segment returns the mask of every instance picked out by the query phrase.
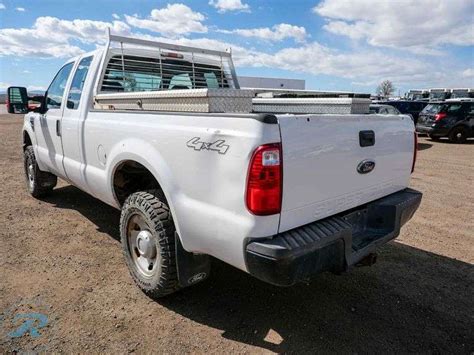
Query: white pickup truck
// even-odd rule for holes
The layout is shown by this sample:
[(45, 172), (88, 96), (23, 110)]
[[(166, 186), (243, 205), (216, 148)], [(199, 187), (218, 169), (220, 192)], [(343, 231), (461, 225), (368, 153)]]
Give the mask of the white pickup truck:
[(401, 228), (413, 215), (421, 201), (421, 193), (408, 188), (416, 157), (416, 137), (412, 120), (405, 115), (284, 113), (286, 104), (289, 112), (317, 110), (307, 105), (309, 98), (254, 98), (255, 93), (239, 89), (230, 53), (146, 41), (110, 35), (106, 47), (70, 60), (58, 72), (43, 97), (33, 99), (42, 103), (38, 108), (28, 107), (27, 89), (20, 87), (8, 88), (9, 112), (26, 112), (23, 129), (24, 164), (28, 191), (35, 197), (41, 197), (53, 191), (59, 177), (106, 203), (121, 210), (120, 233), (124, 255), (133, 278), (143, 291), (153, 297), (160, 297), (205, 279), (210, 272), (210, 255), (267, 282), (284, 287), (307, 279), (322, 271), (343, 272), (356, 265), (373, 262), (375, 248), (397, 237)]

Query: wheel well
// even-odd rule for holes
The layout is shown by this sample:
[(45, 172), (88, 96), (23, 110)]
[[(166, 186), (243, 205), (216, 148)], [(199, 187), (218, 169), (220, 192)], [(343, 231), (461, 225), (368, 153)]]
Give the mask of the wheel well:
[(123, 162), (116, 168), (113, 179), (113, 187), (115, 195), (121, 206), (127, 197), (133, 193), (140, 191), (153, 190), (157, 190), (160, 198), (164, 203), (166, 200), (164, 194), (158, 182), (150, 171), (140, 163), (131, 160)]
[(32, 141), (29, 135), (25, 130), (23, 133), (23, 151), (27, 147), (32, 145)]

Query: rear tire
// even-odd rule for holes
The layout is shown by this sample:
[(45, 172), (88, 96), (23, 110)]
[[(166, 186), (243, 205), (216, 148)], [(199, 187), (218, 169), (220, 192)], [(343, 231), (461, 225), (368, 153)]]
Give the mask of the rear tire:
[(454, 127), (449, 136), (450, 141), (454, 143), (465, 143), (467, 139), (468, 135), (468, 132), (466, 128), (464, 127)]
[(131, 276), (144, 293), (153, 298), (159, 298), (176, 292), (179, 288), (175, 250), (175, 228), (169, 208), (164, 202), (160, 200), (158, 190), (133, 193), (127, 198), (122, 208), (120, 223), (120, 232), (122, 248)]
[(41, 171), (38, 166), (34, 153), (34, 150), (32, 146), (27, 146), (24, 152), (24, 168), (26, 180), (27, 190), (33, 197), (38, 198), (43, 197), (51, 193), (53, 189), (57, 183), (57, 177), (50, 173)]

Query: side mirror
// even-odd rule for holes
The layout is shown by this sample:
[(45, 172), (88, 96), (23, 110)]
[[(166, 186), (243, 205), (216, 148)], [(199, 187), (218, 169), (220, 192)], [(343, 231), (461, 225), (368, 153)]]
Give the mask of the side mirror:
[(27, 89), (23, 87), (9, 87), (7, 90), (7, 95), (6, 104), (8, 113), (19, 114), (23, 114), (31, 111), (36, 112), (42, 112), (44, 106), (45, 95), (37, 95), (30, 97), (28, 96)]
[(27, 89), (24, 87), (9, 87), (7, 90), (7, 97), (6, 104), (8, 113), (15, 114), (23, 114), (28, 112), (28, 100)]

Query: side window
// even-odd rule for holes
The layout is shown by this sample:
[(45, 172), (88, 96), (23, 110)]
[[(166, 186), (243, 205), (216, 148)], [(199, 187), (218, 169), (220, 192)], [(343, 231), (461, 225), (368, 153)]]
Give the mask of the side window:
[(454, 114), (459, 112), (462, 106), (461, 104), (451, 104), (453, 105), (449, 105), (447, 111), (449, 113), (454, 113)]
[(83, 86), (93, 57), (91, 56), (82, 59), (79, 64), (74, 75), (68, 97), (67, 104), (67, 109), (77, 109), (79, 105), (83, 89)]
[(468, 111), (469, 116), (470, 115), (474, 115), (474, 103), (470, 103), (470, 107)]
[(49, 87), (47, 91), (46, 105), (48, 109), (60, 108), (62, 100), (66, 86), (67, 81), (71, 71), (74, 63), (70, 63), (62, 67), (53, 80)]

